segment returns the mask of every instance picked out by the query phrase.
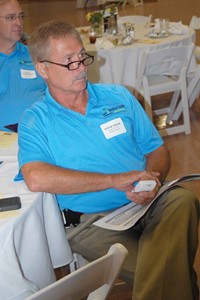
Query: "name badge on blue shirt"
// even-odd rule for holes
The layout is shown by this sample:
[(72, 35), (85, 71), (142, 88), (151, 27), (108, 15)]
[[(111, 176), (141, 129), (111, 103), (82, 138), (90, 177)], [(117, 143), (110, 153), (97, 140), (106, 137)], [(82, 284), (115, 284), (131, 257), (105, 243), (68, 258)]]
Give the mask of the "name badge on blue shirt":
[(101, 129), (103, 133), (107, 140), (121, 134), (125, 133), (126, 131), (126, 129), (123, 122), (121, 118), (117, 118), (115, 119), (114, 119), (101, 125), (100, 126)]
[(36, 74), (35, 70), (30, 70), (20, 69), (21, 77), (25, 79), (33, 79), (37, 77)]

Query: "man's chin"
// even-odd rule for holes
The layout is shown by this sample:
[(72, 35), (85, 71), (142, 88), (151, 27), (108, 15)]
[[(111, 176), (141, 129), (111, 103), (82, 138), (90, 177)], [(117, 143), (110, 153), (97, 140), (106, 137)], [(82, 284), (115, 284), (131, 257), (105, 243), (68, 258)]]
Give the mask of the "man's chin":
[(17, 41), (16, 42), (21, 40), (22, 36), (22, 34), (23, 33), (19, 32), (15, 31), (17, 32), (13, 32), (12, 39), (13, 37), (13, 41)]
[(78, 79), (76, 80), (76, 84), (79, 84), (87, 86), (86, 85), (86, 78), (84, 77), (85, 78)]
[(80, 91), (81, 91), (85, 90), (87, 86), (87, 82), (86, 79), (81, 79), (83, 80), (79, 80), (76, 82), (79, 87)]

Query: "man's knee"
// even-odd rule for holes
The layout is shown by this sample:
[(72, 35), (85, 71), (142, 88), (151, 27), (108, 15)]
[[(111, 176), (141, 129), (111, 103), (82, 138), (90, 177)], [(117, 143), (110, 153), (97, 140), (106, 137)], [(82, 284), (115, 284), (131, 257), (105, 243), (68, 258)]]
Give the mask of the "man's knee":
[(175, 189), (171, 191), (171, 192), (169, 195), (170, 198), (171, 194), (174, 199), (174, 205), (177, 206), (178, 209), (181, 209), (181, 211), (185, 211), (185, 212), (197, 214), (197, 215), (199, 219), (200, 211), (200, 204), (199, 200), (195, 194), (191, 191), (187, 189), (180, 187), (179, 187)]

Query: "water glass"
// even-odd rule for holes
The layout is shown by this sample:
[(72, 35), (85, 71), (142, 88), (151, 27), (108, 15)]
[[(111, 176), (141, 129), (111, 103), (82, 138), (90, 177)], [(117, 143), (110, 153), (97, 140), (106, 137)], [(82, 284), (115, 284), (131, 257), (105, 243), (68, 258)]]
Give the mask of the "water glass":
[(169, 26), (169, 20), (167, 19), (159, 19), (159, 21), (160, 33), (164, 34), (168, 34)]

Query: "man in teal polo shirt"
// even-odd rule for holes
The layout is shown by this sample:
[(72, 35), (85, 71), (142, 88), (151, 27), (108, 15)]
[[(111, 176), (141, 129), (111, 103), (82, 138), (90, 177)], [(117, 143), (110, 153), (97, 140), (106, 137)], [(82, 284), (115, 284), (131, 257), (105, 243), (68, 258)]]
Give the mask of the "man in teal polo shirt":
[[(127, 281), (133, 283), (133, 300), (180, 300), (198, 299), (198, 290), (195, 271), (193, 265), (198, 243), (199, 201), (189, 190), (178, 187), (167, 192), (151, 205), (147, 213), (130, 229), (122, 232), (99, 228), (91, 223), (91, 219), (97, 218), (132, 201), (141, 205), (150, 203), (158, 191), (161, 182), (165, 181), (170, 165), (169, 153), (162, 139), (135, 97), (125, 88), (119, 85), (91, 84), (87, 81), (87, 66), (93, 62), (94, 57), (86, 53), (78, 32), (71, 26), (62, 22), (47, 22), (36, 29), (30, 40), (30, 53), (39, 74), (46, 80), (48, 87), (44, 100), (36, 103), (26, 111), (19, 125), (19, 172), (18, 179), (24, 179), (29, 189), (34, 192), (47, 192), (56, 194), (59, 206), (65, 213), (68, 229), (73, 237), (70, 242), (73, 251), (82, 254), (87, 260), (92, 260), (106, 253), (111, 244), (120, 242), (128, 249), (129, 255), (124, 265), (121, 275)], [(151, 178), (157, 182), (153, 191), (133, 193), (133, 183)]]
[(24, 14), (18, 1), (14, 0), (0, 0), (0, 130), (10, 131), (7, 127), (12, 128), (12, 125), (17, 125), (24, 110), (37, 100), (42, 99), (46, 85), (42, 77), (41, 78), (35, 69), (28, 51), (28, 47), (21, 43), (20, 41), (23, 31)]

